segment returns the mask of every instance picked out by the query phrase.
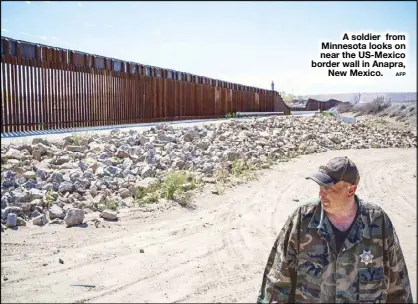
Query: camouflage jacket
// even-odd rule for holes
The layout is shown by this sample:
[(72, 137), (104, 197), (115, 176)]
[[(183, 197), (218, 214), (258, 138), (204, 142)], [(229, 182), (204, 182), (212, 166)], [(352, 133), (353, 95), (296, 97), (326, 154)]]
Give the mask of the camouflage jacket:
[(319, 198), (300, 206), (289, 218), (277, 237), (267, 262), (257, 303), (312, 303), (316, 302), (327, 303), (345, 303), (358, 302), (381, 303), (412, 303), (411, 289), (406, 265), (396, 232), (387, 214), (378, 206), (362, 201), (356, 196), (360, 212), (338, 255), (334, 235), (329, 221), (322, 208)]

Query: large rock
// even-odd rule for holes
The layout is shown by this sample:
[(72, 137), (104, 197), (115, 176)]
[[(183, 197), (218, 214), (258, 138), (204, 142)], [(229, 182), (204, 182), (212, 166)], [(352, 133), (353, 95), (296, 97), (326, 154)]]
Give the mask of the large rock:
[(159, 141), (164, 142), (171, 142), (175, 143), (177, 140), (175, 136), (173, 135), (171, 135), (163, 133), (161, 134), (159, 134), (157, 138), (158, 138)]
[(37, 170), (35, 174), (36, 178), (42, 181), (46, 181), (48, 177), (48, 173), (44, 170), (38, 169), (40, 170)]
[(19, 226), (26, 226), (26, 221), (21, 218), (22, 217), (17, 217), (16, 225)]
[(122, 167), (124, 171), (129, 170), (130, 170), (133, 165), (133, 161), (131, 159), (128, 158), (124, 159), (124, 160), (122, 164)]
[(18, 150), (13, 148), (9, 148), (5, 155), (5, 158), (9, 159), (13, 159), (20, 160), (24, 158), (25, 156), (26, 155), (22, 152)]
[(182, 160), (175, 160), (177, 161), (173, 162), (172, 166), (178, 169), (183, 170), (186, 165), (186, 163)]
[(29, 203), (20, 203), (19, 207), (23, 208), (22, 209), (22, 212), (26, 213), (32, 211), (32, 210), (35, 206), (31, 203), (33, 202)]
[(130, 157), (130, 150), (131, 150), (130, 146), (128, 146), (124, 145), (124, 146), (119, 147), (116, 153), (116, 156), (120, 158), (126, 158)]
[(68, 228), (69, 227), (70, 227), (82, 224), (84, 219), (84, 214), (83, 210), (76, 208), (70, 208), (72, 209), (68, 209), (64, 219), (64, 221)]
[(126, 198), (131, 196), (131, 194), (129, 190), (130, 189), (125, 188), (121, 188), (119, 191), (119, 194), (121, 198)]
[(41, 190), (34, 188), (33, 188), (29, 190), (29, 193), (32, 195), (33, 199), (41, 199), (45, 196), (46, 192), (45, 190)]
[(56, 218), (61, 219), (63, 219), (65, 215), (63, 209), (56, 204), (53, 204), (49, 210), (49, 216), (51, 220)]
[(17, 215), (13, 213), (9, 213), (7, 216), (6, 226), (9, 227), (13, 227), (17, 226)]
[(32, 146), (32, 152), (31, 152), (33, 159), (34, 159), (40, 162), (42, 161), (42, 156), (44, 156), (48, 154), (48, 152), (50, 149), (48, 146), (41, 143), (39, 143), (37, 144)]
[(1, 200), (1, 209), (5, 209), (8, 205), (8, 203), (9, 203), (7, 198), (2, 197)]
[(10, 170), (6, 170), (1, 173), (1, 177), (6, 180), (14, 180), (16, 177), (16, 173)]
[(27, 172), (23, 173), (23, 176), (27, 179), (36, 179), (36, 173), (33, 171), (25, 171)]
[(110, 176), (114, 177), (115, 176), (119, 175), (122, 171), (121, 169), (115, 166), (109, 166), (104, 168), (104, 174)]
[(16, 190), (11, 192), (11, 196), (12, 202), (23, 203), (27, 202), (31, 202), (34, 198), (33, 194), (30, 192), (26, 190)]
[(126, 139), (126, 143), (130, 145), (131, 146), (135, 146), (139, 143), (136, 137), (134, 136), (130, 136)]
[(200, 141), (198, 144), (197, 142), (197, 147), (198, 147), (203, 150), (207, 150), (209, 148), (210, 144), (211, 143), (207, 140), (204, 140)]
[(27, 144), (22, 144), (24, 145), (18, 146), (16, 148), (17, 150), (22, 151), (26, 150), (29, 154), (32, 152), (32, 148), (31, 146)]
[(3, 209), (1, 209), (2, 213), (2, 219), (7, 219), (8, 214), (13, 213), (19, 216), (23, 214), (22, 208), (20, 207), (14, 206), (10, 206)]
[(116, 220), (117, 218), (117, 211), (114, 211), (112, 210), (107, 209), (101, 212), (101, 217), (108, 220)]
[(119, 200), (118, 207), (121, 208), (125, 208), (134, 207), (135, 203), (134, 205), (134, 199), (133, 197), (130, 197), (123, 199), (120, 201)]
[(31, 214), (31, 217), (34, 218), (35, 218), (42, 214), (40, 210), (35, 209)]
[(34, 159), (40, 162), (42, 159), (42, 152), (40, 150), (36, 149), (32, 151), (32, 155), (33, 159)]
[(200, 138), (199, 133), (195, 130), (188, 130), (188, 132), (187, 130), (183, 136), (183, 140), (187, 142), (190, 142), (194, 140), (195, 139), (196, 139)]
[(47, 180), (49, 182), (55, 182), (60, 183), (64, 182), (63, 174), (58, 171), (54, 171), (51, 175)]
[(48, 221), (45, 215), (43, 214), (40, 215), (36, 217), (32, 220), (33, 225), (42, 226), (43, 226), (48, 223)]
[(74, 186), (71, 182), (65, 181), (63, 182), (59, 185), (59, 187), (58, 191), (61, 193), (69, 192), (69, 193), (73, 192), (74, 188)]
[(21, 186), (27, 189), (38, 189), (40, 188), (40, 184), (36, 183), (38, 182), (32, 179), (30, 179)]
[(140, 136), (139, 136), (138, 140), (141, 146), (145, 145), (149, 140), (148, 138), (142, 135)]

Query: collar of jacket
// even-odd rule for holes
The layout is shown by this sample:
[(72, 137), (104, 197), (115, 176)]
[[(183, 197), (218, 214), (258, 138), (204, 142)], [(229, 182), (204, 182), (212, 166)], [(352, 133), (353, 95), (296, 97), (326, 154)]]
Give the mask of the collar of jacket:
[[(359, 215), (356, 220), (344, 243), (343, 250), (346, 250), (358, 243), (363, 238), (370, 238), (370, 232), (369, 228), (370, 224), (370, 219), (363, 202), (356, 194), (355, 199), (360, 209)], [(318, 234), (329, 243), (331, 242), (331, 235), (333, 235), (332, 228), (328, 219), (322, 207), (321, 199), (318, 199), (317, 206), (311, 219), (309, 223), (308, 227), (313, 229), (317, 229)]]

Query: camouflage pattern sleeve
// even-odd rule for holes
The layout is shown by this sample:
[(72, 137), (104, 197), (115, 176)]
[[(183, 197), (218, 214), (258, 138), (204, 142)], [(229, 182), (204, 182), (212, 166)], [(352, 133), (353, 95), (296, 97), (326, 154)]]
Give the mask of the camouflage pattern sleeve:
[(298, 242), (298, 231), (300, 216), (300, 208), (298, 208), (288, 219), (277, 238), (270, 253), (264, 273), (261, 288), (257, 299), (257, 303), (282, 303), (293, 302), (294, 298), (296, 279), (296, 266)]
[(387, 254), (388, 258), (387, 264), (388, 262), (389, 275), (387, 303), (413, 303), (409, 277), (406, 264), (400, 244), (396, 232), (393, 227), (393, 234), (388, 239), (388, 250)]

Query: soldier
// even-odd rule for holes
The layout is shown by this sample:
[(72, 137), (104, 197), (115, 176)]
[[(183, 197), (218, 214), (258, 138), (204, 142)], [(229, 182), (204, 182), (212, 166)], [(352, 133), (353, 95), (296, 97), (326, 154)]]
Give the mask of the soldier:
[(380, 207), (362, 200), (355, 194), (360, 178), (356, 165), (346, 157), (332, 158), (325, 166), (320, 166), (318, 171), (307, 178), (315, 181), (320, 187), (319, 198), (312, 200), (297, 208), (289, 218), (276, 239), (267, 262), (257, 303), (328, 303), (368, 302), (373, 303), (413, 303), (407, 268), (395, 229), (389, 217)]

